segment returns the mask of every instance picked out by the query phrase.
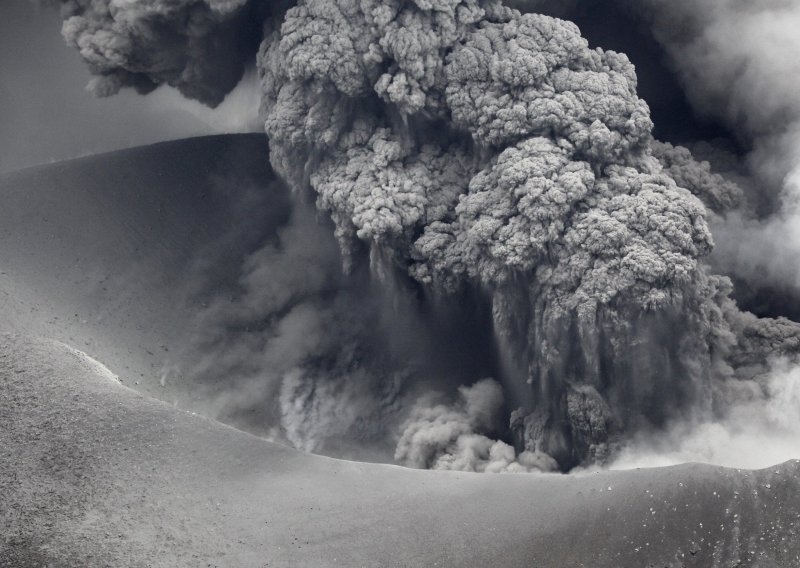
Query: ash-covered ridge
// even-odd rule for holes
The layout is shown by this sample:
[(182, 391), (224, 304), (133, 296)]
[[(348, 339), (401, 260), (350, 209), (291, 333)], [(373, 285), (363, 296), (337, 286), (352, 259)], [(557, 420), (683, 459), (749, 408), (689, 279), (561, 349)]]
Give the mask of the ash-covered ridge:
[[(693, 158), (689, 150), (654, 141), (648, 105), (638, 97), (636, 71), (625, 55), (590, 47), (573, 23), (547, 16), (521, 13), (493, 0), (305, 0), (294, 4), (212, 0), (125, 2), (62, 0), (67, 41), (77, 47), (95, 75), (94, 91), (108, 95), (123, 86), (171, 84), (188, 96), (214, 105), (235, 85), (247, 56), (237, 31), (251, 28), (254, 17), (263, 18), (263, 40), (256, 56), (262, 90), (262, 109), (273, 168), (301, 195), (309, 193), (332, 220), (346, 271), (368, 262), (375, 278), (391, 291), (424, 303), (452, 295), (475, 298), (490, 310), (498, 361), (495, 377), (505, 388), (505, 407), (488, 382), (462, 389), (455, 406), (421, 402), (407, 410), (396, 458), (413, 466), (490, 471), (563, 468), (607, 458), (619, 440), (677, 419), (702, 419), (721, 411), (726, 391), (765, 369), (770, 356), (797, 354), (800, 326), (786, 320), (755, 319), (735, 308), (728, 278), (712, 274), (704, 262), (714, 247), (708, 219), (736, 208), (742, 190)], [(485, 437), (500, 431), (494, 415), (508, 409), (516, 454)], [(483, 394), (489, 402), (469, 402)]]

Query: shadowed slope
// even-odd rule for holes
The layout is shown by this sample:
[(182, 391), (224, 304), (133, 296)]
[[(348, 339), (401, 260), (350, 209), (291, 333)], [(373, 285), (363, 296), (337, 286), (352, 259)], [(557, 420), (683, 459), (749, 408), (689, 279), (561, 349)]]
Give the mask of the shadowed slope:
[(0, 177), (0, 308), (3, 314), (0, 330), (21, 331), (52, 337), (82, 348), (122, 375), (140, 390), (168, 401), (184, 388), (170, 371), (174, 351), (184, 345), (196, 313), (212, 294), (221, 295), (236, 282), (243, 257), (265, 241), (289, 215), (288, 191), (274, 179), (266, 160), (267, 144), (264, 135), (230, 135), (170, 142), (23, 170)]

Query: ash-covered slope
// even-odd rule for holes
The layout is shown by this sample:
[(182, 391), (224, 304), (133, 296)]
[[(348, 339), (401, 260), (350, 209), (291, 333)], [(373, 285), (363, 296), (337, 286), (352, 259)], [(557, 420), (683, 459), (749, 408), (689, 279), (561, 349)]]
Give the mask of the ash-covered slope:
[(124, 376), (137, 389), (168, 401), (187, 389), (175, 367), (177, 353), (193, 333), (194, 317), (214, 295), (224, 295), (235, 284), (243, 257), (263, 243), (289, 215), (288, 191), (276, 181), (264, 159), (268, 151), (264, 135), (230, 135), (176, 141), (32, 168), (0, 176), (0, 252), (0, 308), (3, 314), (0, 330), (23, 331), (54, 338), (82, 348)]
[(103, 366), (60, 342), (3, 334), (0, 343), (0, 415), (5, 426), (0, 431), (0, 566), (282, 566), (448, 566), (629, 567), (792, 566), (799, 561), (800, 465), (796, 461), (761, 471), (743, 471), (696, 465), (582, 476), (536, 475), (497, 475), (419, 471), (390, 466), (354, 463), (299, 453), (180, 411), (123, 387)]

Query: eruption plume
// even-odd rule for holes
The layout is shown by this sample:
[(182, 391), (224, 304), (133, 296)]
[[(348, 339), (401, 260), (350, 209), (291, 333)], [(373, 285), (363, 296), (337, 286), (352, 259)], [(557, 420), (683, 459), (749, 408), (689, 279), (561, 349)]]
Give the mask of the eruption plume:
[[(99, 78), (92, 89), (104, 95), (123, 87), (171, 83), (187, 96), (215, 105), (240, 77), (254, 18), (263, 23), (263, 40), (256, 56), (272, 167), (300, 196), (311, 195), (333, 225), (347, 279), (365, 268), (396, 309), (417, 313), (420, 329), (434, 329), (433, 314), (453, 316), (452, 305), (488, 313), (492, 339), (482, 346), (494, 361), (493, 380), (458, 389), (460, 399), (451, 406), (432, 403), (425, 387), (451, 379), (425, 379), (409, 365), (406, 379), (376, 369), (399, 361), (355, 354), (345, 347), (371, 341), (343, 316), (361, 312), (352, 297), (318, 327), (325, 354), (342, 351), (334, 357), (299, 357), (300, 367), (268, 355), (261, 360), (274, 371), (285, 368), (278, 398), (284, 417), (302, 408), (302, 419), (282, 423), (285, 436), (298, 447), (318, 450), (315, 440), (331, 432), (345, 432), (358, 417), (383, 422), (381, 404), (390, 404), (402, 429), (394, 458), (412, 466), (483, 471), (548, 470), (608, 459), (618, 442), (635, 433), (663, 428), (676, 419), (703, 421), (723, 411), (732, 393), (769, 368), (769, 355), (792, 357), (799, 351), (800, 327), (789, 320), (758, 319), (735, 307), (729, 279), (712, 273), (706, 262), (714, 247), (709, 223), (722, 226), (744, 200), (743, 189), (694, 158), (688, 149), (654, 140), (649, 107), (638, 95), (636, 71), (626, 55), (591, 47), (574, 23), (539, 14), (523, 14), (495, 0), (302, 0), (294, 4), (201, 0), (176, 2), (63, 1), (64, 33)], [(686, 4), (651, 1), (647, 6), (658, 30)], [(733, 120), (748, 109), (735, 93), (727, 117)], [(310, 262), (309, 273), (326, 275), (329, 255)], [(426, 361), (454, 337), (438, 336)], [(789, 103), (780, 99), (768, 117), (777, 120)], [(678, 55), (685, 38), (663, 39)], [(299, 336), (275, 354), (303, 348)], [(275, 291), (292, 296), (300, 280)], [(704, 30), (701, 11), (685, 8)], [(514, 442), (515, 448), (487, 437), (497, 435)], [(258, 279), (253, 296), (271, 283)], [(715, 97), (729, 96), (723, 80)], [(496, 415), (513, 409), (505, 425)], [(390, 392), (388, 400), (364, 393)], [(711, 3), (724, 12), (730, 2)], [(758, 137), (757, 121), (747, 127)]]

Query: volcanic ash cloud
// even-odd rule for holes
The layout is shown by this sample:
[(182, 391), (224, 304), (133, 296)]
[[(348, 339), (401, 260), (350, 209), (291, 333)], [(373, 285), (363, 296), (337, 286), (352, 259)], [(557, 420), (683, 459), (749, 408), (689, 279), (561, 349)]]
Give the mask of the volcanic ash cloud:
[[(648, 105), (637, 96), (637, 75), (626, 55), (590, 48), (574, 24), (546, 16), (520, 13), (494, 1), (462, 0), (307, 0), (270, 12), (256, 2), (215, 1), (166, 3), (66, 2), (65, 35), (89, 63), (106, 93), (124, 85), (171, 83), (190, 96), (214, 105), (239, 75), (243, 59), (235, 30), (259, 14), (265, 18), (257, 62), (262, 89), (262, 108), (273, 167), (300, 195), (310, 191), (320, 210), (331, 217), (347, 271), (369, 262), (376, 278), (399, 291), (418, 290), (419, 303), (446, 296), (476, 297), (490, 309), (498, 362), (495, 378), (504, 385), (507, 398), (517, 456), (485, 437), (494, 429), (474, 412), (473, 393), (491, 394), (492, 408), (497, 408), (497, 382), (459, 389), (460, 400), (450, 407), (413, 405), (396, 451), (397, 460), (414, 466), (481, 470), (550, 468), (554, 459), (561, 468), (607, 457), (617, 440), (639, 430), (663, 426), (677, 418), (712, 415), (732, 386), (766, 368), (767, 351), (794, 354), (800, 329), (788, 321), (755, 320), (734, 307), (727, 278), (711, 274), (703, 262), (714, 246), (707, 219), (738, 206), (742, 192), (681, 149), (654, 141)], [(291, 388), (281, 404), (291, 406)]]

